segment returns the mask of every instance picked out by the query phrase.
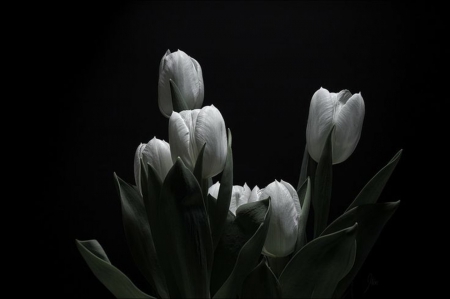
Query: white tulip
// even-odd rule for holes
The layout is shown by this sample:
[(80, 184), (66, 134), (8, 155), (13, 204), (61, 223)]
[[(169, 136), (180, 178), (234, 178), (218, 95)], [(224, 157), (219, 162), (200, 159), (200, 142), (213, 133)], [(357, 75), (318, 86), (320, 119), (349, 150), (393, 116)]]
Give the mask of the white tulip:
[(212, 105), (206, 106), (201, 109), (185, 110), (179, 113), (173, 112), (169, 120), (169, 138), (172, 160), (174, 163), (179, 156), (188, 168), (193, 171), (199, 154), (203, 145), (206, 143), (203, 159), (203, 178), (209, 178), (218, 174), (223, 170), (227, 154), (227, 142), (225, 125), (224, 120), (219, 110)]
[(201, 66), (195, 59), (190, 57), (184, 52), (180, 50), (173, 53), (167, 50), (160, 63), (159, 70), (158, 93), (158, 102), (160, 110), (164, 116), (169, 117), (172, 113), (173, 109), (171, 92), (169, 79), (172, 79), (179, 89), (187, 105), (188, 109), (196, 109), (201, 108), (204, 97), (204, 86)]
[(262, 200), (271, 197), (271, 202), (272, 212), (267, 235), (263, 250), (263, 254), (270, 257), (284, 257), (290, 254), (294, 251), (298, 233), (298, 222), (301, 212), (301, 208), (298, 196), (296, 191), (292, 185), (282, 180), (280, 182), (275, 181), (259, 191), (258, 200)]
[(335, 126), (335, 130), (332, 137), (333, 164), (341, 163), (347, 159), (353, 152), (357, 145), (360, 138), (365, 111), (365, 107), (363, 99), (360, 93), (352, 94), (347, 90), (343, 90), (338, 93), (332, 93), (321, 87), (313, 96), (310, 105), (309, 115), (306, 133), (306, 137), (308, 152), (315, 161), (319, 162), (326, 140), (333, 126)]
[[(229, 210), (236, 216), (236, 210), (242, 205), (253, 201), (257, 201), (256, 194), (259, 189), (256, 185), (252, 191), (246, 183), (242, 186), (235, 185), (232, 189), (232, 193)], [(217, 199), (220, 187), (220, 182), (217, 182), (209, 188), (208, 193), (212, 196)], [(256, 196), (254, 200), (252, 200), (252, 196)]]
[(166, 141), (158, 139), (155, 137), (146, 144), (140, 144), (137, 149), (135, 154), (134, 165), (134, 171), (136, 184), (141, 191), (141, 163), (141, 158), (145, 164), (145, 165), (150, 164), (155, 170), (161, 181), (165, 181), (164, 180), (167, 174), (173, 164), (170, 151), (170, 146)]

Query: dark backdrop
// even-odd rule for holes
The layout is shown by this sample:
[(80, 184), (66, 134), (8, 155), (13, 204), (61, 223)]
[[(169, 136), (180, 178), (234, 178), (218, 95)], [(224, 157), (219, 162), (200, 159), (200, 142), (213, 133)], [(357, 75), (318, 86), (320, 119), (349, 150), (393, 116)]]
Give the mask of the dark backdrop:
[(426, 261), (419, 256), (424, 247), (417, 236), (421, 226), (416, 224), (423, 208), (417, 162), (425, 135), (421, 125), (425, 111), (421, 103), (426, 99), (437, 98), (433, 77), (442, 50), (436, 30), (442, 22), (434, 5), (396, 4), (388, 2), (242, 2), (168, 2), (150, 2), (121, 5), (63, 5), (40, 21), (48, 25), (45, 33), (48, 38), (46, 53), (54, 74), (50, 99), (42, 102), (41, 109), (47, 113), (39, 120), (44, 126), (43, 140), (49, 147), (42, 158), (46, 161), (43, 188), (50, 191), (37, 215), (42, 228), (39, 245), (49, 254), (42, 258), (49, 272), (44, 289), (54, 282), (59, 288), (58, 297), (112, 297), (91, 272), (76, 250), (74, 239), (98, 239), (113, 263), (145, 291), (145, 281), (132, 263), (122, 227), (120, 202), (113, 182), (113, 171), (128, 182), (133, 182), (133, 160), (136, 146), (155, 137), (168, 140), (167, 119), (160, 114), (157, 102), (158, 65), (165, 51), (181, 49), (201, 63), (205, 85), (205, 105), (214, 104), (221, 112), (233, 135), (235, 184), (264, 187), (275, 179), (297, 184), (305, 141), (305, 132), (310, 99), (316, 90), (323, 86), (334, 93), (347, 88), (353, 93), (361, 92), (367, 108), (360, 143), (347, 162), (334, 166), (333, 194), (331, 212), (333, 218), (342, 213), (364, 185), (399, 149), (404, 149), (403, 157), (380, 198), (381, 202), (401, 200), (401, 206), (386, 227), (356, 279), (353, 288), (354, 296), (371, 298), (412, 294), (426, 286), (416, 269)]

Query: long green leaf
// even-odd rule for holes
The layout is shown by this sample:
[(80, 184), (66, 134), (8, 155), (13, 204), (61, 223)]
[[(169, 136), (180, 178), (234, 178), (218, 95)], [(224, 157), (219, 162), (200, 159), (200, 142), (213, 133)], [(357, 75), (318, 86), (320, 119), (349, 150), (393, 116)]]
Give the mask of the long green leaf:
[(301, 168), (299, 180), (297, 188), (298, 190), (303, 185), (306, 180), (308, 176), (308, 167), (309, 153), (307, 147), (307, 145), (305, 145), (304, 154), (303, 156)]
[(95, 240), (80, 241), (76, 239), (76, 245), (80, 253), (94, 274), (116, 298), (155, 298), (140, 291), (125, 274), (111, 264), (106, 254), (99, 243)]
[(334, 126), (328, 136), (315, 174), (314, 189), (312, 200), (314, 211), (314, 236), (315, 238), (320, 235), (327, 226), (328, 222), (329, 213), (331, 196), (332, 178), (332, 138), (334, 131)]
[(214, 213), (213, 212), (214, 217), (210, 219), (211, 221), (212, 235), (214, 248), (216, 248), (220, 238), (223, 233), (229, 209), (231, 199), (233, 184), (233, 156), (232, 152), (231, 143), (232, 137), (231, 132), (228, 128), (228, 138), (227, 155), (225, 165), (222, 174), (220, 182), (220, 187)]
[(364, 262), (377, 239), (386, 223), (391, 217), (398, 207), (400, 202), (363, 205), (354, 208), (341, 216), (328, 226), (322, 235), (326, 235), (338, 231), (352, 223), (358, 222), (358, 232), (356, 239), (358, 248), (356, 255), (355, 262), (351, 270), (338, 284), (335, 294), (338, 298), (342, 296), (354, 278)]
[(306, 228), (311, 202), (311, 183), (309, 177), (307, 179), (301, 187), (299, 191), (297, 192), (301, 203), (301, 214), (299, 215), (298, 226), (298, 235), (295, 248), (294, 253), (298, 252), (307, 242), (306, 233)]
[(171, 297), (187, 297), (206, 298), (210, 296), (209, 285), (213, 254), (211, 234), (208, 217), (203, 200), (199, 184), (192, 174), (179, 157), (168, 173), (163, 184), (160, 196), (156, 206), (158, 225), (152, 228), (155, 246), (166, 278), (169, 292)]
[(357, 206), (365, 204), (369, 204), (376, 203), (379, 197), (391, 175), (399, 161), (403, 150), (400, 150), (389, 162), (386, 166), (381, 169), (364, 187), (346, 211), (348, 211)]
[[(270, 197), (268, 199), (243, 205), (238, 208), (237, 215), (242, 215), (242, 217), (237, 216), (235, 222), (241, 229), (244, 235), (247, 234), (256, 228), (256, 232), (253, 235), (241, 248), (232, 272), (228, 278), (214, 296), (214, 298), (236, 298), (240, 292), (243, 282), (248, 275), (256, 266), (260, 257), (263, 246), (265, 242), (269, 224), (271, 212), (270, 201)], [(263, 223), (259, 221), (264, 214)], [(239, 234), (235, 235), (238, 239)]]
[(281, 292), (279, 284), (277, 279), (274, 274), (268, 266), (267, 261), (264, 257), (256, 268), (248, 275), (243, 284), (240, 298), (281, 298)]
[[(142, 198), (138, 190), (124, 181), (115, 174), (115, 181), (121, 201), (123, 225), (127, 240), (131, 253), (136, 265), (150, 284), (158, 293), (161, 297), (168, 298), (168, 293), (163, 274), (160, 268), (146, 212)], [(140, 175), (144, 176), (144, 172)]]
[(355, 238), (358, 225), (354, 224), (353, 226), (331, 234), (317, 238), (306, 245), (293, 257), (279, 277), (279, 281), (283, 298), (331, 298), (338, 283), (348, 272), (353, 264), (356, 252), (356, 245)]
[(178, 112), (178, 113), (184, 110), (188, 110), (189, 109), (184, 98), (183, 97), (178, 87), (175, 82), (171, 79), (169, 79), (171, 94), (173, 109), (174, 112)]

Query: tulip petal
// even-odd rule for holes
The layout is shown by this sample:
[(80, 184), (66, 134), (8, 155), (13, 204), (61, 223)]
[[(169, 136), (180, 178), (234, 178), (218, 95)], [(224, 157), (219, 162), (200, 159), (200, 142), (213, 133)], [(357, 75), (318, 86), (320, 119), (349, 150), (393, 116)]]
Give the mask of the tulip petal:
[(296, 208), (289, 191), (284, 185), (276, 181), (267, 186), (264, 190), (261, 199), (264, 199), (268, 197), (272, 198), (272, 207), (273, 211), (266, 240), (263, 251), (263, 253), (270, 256), (283, 257), (293, 252), (297, 238), (298, 222), (298, 216)]
[(155, 136), (154, 138), (150, 140), (144, 148), (142, 155), (145, 163), (152, 165), (162, 182), (163, 182), (168, 172), (173, 164), (170, 149), (170, 145), (166, 141), (157, 139)]
[(333, 118), (335, 106), (336, 95), (321, 87), (313, 96), (310, 105), (306, 134), (306, 140), (309, 154), (317, 163), (319, 160), (328, 134), (331, 130), (333, 123)]
[(167, 57), (166, 64), (167, 68), (171, 70), (171, 79), (176, 83), (182, 94), (185, 100), (188, 107), (194, 107), (195, 103), (195, 94), (198, 93), (198, 83), (197, 72), (193, 63), (189, 56), (185, 52), (178, 50)]
[(138, 190), (141, 190), (140, 183), (141, 173), (141, 169), (140, 160), (142, 157), (142, 153), (146, 145), (146, 144), (141, 143), (137, 148), (134, 159), (134, 169), (135, 183), (138, 188)]
[(251, 190), (245, 182), (244, 187), (240, 186), (233, 186), (232, 195), (229, 210), (235, 215), (236, 215), (236, 211), (238, 207), (242, 205), (247, 203), (249, 198), (251, 194)]
[(340, 108), (335, 117), (335, 124), (336, 128), (335, 132), (333, 152), (333, 164), (341, 163), (347, 159), (353, 152), (357, 145), (360, 138), (362, 127), (365, 111), (365, 107), (363, 99), (359, 92), (351, 96)]
[(261, 194), (260, 189), (258, 186), (255, 186), (252, 191), (250, 196), (248, 202), (253, 202), (258, 201)]
[(170, 54), (172, 53), (168, 50), (162, 58), (160, 63), (158, 83), (158, 102), (159, 108), (162, 114), (167, 117), (170, 117), (173, 109), (172, 102), (169, 79), (173, 77), (170, 70), (167, 65), (167, 60)]
[(191, 57), (194, 66), (196, 71), (197, 71), (197, 75), (196, 77), (198, 80), (198, 89), (194, 91), (194, 96), (195, 100), (194, 109), (200, 109), (202, 106), (204, 98), (204, 84), (203, 80), (202, 69), (199, 63), (195, 59)]
[(295, 189), (292, 185), (282, 180), (280, 182), (289, 192), (293, 200), (297, 213), (297, 215), (300, 215), (301, 213), (301, 207), (300, 202), (297, 191)]
[(195, 111), (199, 111), (198, 116), (196, 119), (194, 131), (193, 146), (200, 147), (206, 142), (206, 146), (204, 155), (203, 174), (204, 178), (210, 178), (220, 173), (223, 169), (225, 163), (227, 152), (227, 142), (225, 124), (222, 116), (219, 110), (212, 105), (204, 107), (200, 110), (192, 110)]
[(220, 182), (218, 181), (209, 188), (208, 193), (209, 194), (212, 196), (216, 199), (218, 198), (219, 191), (220, 187)]
[[(193, 128), (192, 115), (196, 111), (190, 110), (186, 110), (179, 113), (173, 112), (169, 120), (169, 141), (172, 160), (174, 163), (179, 156), (189, 169), (193, 170), (195, 165), (195, 160), (192, 159), (192, 151), (191, 132)], [(197, 112), (198, 115), (198, 109)]]

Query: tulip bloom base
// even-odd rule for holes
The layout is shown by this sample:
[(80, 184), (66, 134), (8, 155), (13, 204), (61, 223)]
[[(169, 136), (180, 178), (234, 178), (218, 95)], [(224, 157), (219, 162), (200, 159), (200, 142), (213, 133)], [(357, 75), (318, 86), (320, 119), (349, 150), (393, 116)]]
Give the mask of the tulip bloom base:
[[(117, 298), (331, 298), (342, 297), (358, 272), (385, 225), (399, 206), (399, 202), (377, 203), (378, 198), (400, 159), (401, 150), (368, 182), (345, 212), (332, 222), (329, 218), (333, 164), (342, 162), (354, 151), (361, 131), (364, 106), (360, 94), (352, 96), (347, 90), (335, 95), (321, 88), (313, 97), (307, 128), (307, 141), (297, 188), (284, 181), (276, 181), (263, 188), (233, 185), (233, 160), (231, 131), (226, 132), (223, 117), (215, 106), (200, 107), (203, 101), (203, 81), (200, 64), (183, 52), (173, 55), (168, 51), (161, 62), (159, 86), (161, 90), (158, 100), (162, 114), (169, 117), (169, 143), (156, 139), (138, 146), (135, 157), (135, 184), (128, 183), (113, 174), (122, 207), (122, 219), (127, 240), (134, 262), (148, 283), (151, 294), (144, 293), (122, 272), (111, 264), (104, 250), (96, 240), (76, 241), (78, 250), (98, 280)], [(308, 239), (306, 234), (307, 220), (312, 217), (314, 237)], [(353, 132), (342, 134), (349, 123), (354, 127)], [(214, 177), (219, 174), (222, 178), (213, 185)]]

